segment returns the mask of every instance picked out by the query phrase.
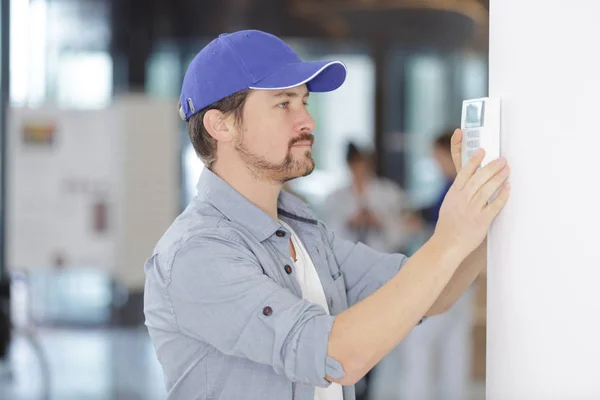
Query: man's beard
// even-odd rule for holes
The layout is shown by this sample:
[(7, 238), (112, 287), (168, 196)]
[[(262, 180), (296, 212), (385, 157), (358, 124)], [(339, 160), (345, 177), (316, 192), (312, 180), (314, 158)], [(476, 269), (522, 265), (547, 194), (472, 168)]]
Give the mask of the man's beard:
[(309, 141), (313, 143), (315, 137), (311, 134), (305, 133), (291, 140), (288, 146), (287, 154), (281, 162), (277, 163), (270, 162), (263, 156), (252, 153), (245, 144), (243, 133), (236, 140), (235, 147), (250, 173), (257, 179), (271, 182), (281, 184), (293, 179), (309, 175), (314, 170), (315, 166), (311, 151), (307, 150), (301, 159), (294, 159), (292, 148), (294, 144), (303, 141)]

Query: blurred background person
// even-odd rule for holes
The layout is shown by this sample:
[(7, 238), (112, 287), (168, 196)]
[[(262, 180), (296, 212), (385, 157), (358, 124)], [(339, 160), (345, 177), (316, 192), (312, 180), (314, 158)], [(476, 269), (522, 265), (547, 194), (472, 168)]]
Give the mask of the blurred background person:
[(412, 227), (408, 222), (414, 220), (411, 216), (408, 198), (402, 188), (390, 179), (378, 177), (373, 171), (373, 155), (368, 151), (359, 149), (353, 142), (349, 142), (346, 151), (346, 161), (351, 174), (351, 180), (350, 184), (333, 192), (326, 198), (323, 208), (323, 218), (330, 228), (343, 238), (364, 243), (379, 251), (386, 252), (403, 252)]
[(450, 151), (451, 138), (453, 131), (448, 129), (438, 136), (433, 143), (432, 155), (438, 166), (442, 174), (443, 182), (442, 187), (432, 204), (428, 207), (420, 210), (420, 214), (428, 230), (432, 233), (438, 218), (441, 205), (456, 176), (456, 172)]

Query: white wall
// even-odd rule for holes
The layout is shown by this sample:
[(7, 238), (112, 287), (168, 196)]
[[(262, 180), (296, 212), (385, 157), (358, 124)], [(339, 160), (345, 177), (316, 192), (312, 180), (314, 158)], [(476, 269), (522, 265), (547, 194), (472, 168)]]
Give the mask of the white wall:
[(597, 117), (600, 107), (600, 58), (598, 51), (600, 4), (597, 0), (552, 1), (544, 0), (491, 0), (490, 13), (490, 95), (502, 98), (502, 153), (510, 162), (512, 169), (512, 199), (492, 228), (489, 241), (488, 290), (487, 392), (489, 400), (600, 399), (600, 263), (598, 253), (598, 231), (600, 224), (598, 161), (600, 152), (600, 137)]

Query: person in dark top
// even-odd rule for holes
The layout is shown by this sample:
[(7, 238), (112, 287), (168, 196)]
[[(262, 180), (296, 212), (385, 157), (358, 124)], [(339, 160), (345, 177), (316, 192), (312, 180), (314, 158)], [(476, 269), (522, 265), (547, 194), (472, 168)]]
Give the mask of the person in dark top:
[(454, 131), (445, 131), (434, 141), (433, 150), (433, 155), (443, 174), (444, 179), (444, 183), (441, 190), (434, 203), (421, 211), (421, 215), (427, 226), (434, 227), (439, 217), (439, 211), (446, 195), (456, 177), (456, 170), (453, 163), (451, 151), (451, 138)]

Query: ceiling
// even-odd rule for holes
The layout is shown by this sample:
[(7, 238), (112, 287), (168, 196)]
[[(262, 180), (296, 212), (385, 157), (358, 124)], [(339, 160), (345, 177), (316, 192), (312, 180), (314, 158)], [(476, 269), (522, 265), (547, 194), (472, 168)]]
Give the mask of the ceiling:
[(297, 16), (317, 23), (331, 36), (383, 40), (413, 46), (463, 47), (479, 48), (486, 45), (487, 41), (488, 12), (489, 0), (290, 0), (292, 13)]
[(127, 40), (132, 29), (149, 40), (164, 38), (186, 39), (211, 36), (221, 33), (250, 27), (271, 32), (280, 36), (331, 37), (389, 41), (408, 46), (475, 47), (487, 46), (488, 0), (221, 0), (217, 2), (205, 0), (112, 0), (114, 29), (121, 34), (116, 35), (117, 40)]

